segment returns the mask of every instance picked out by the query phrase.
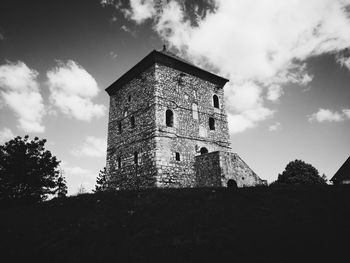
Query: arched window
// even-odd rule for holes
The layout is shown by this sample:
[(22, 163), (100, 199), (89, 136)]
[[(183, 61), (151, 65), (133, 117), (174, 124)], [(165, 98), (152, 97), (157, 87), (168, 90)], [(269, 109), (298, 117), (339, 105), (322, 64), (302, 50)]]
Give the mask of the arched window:
[(173, 111), (172, 111), (168, 109), (166, 112), (166, 126), (171, 127), (175, 126), (174, 125), (174, 116)]
[(137, 165), (138, 165), (138, 152), (134, 152), (134, 164)]
[(204, 147), (203, 146), (200, 150), (201, 155), (204, 154), (208, 153), (208, 149)]
[(213, 95), (213, 105), (215, 108), (219, 108), (219, 99), (217, 95)]
[(121, 169), (121, 157), (118, 157), (118, 169)]
[(133, 116), (130, 117), (130, 122), (131, 128), (134, 128), (135, 126), (135, 117)]
[(235, 180), (231, 179), (229, 179), (227, 183), (227, 187), (231, 189), (237, 188), (237, 184)]
[(209, 117), (209, 126), (210, 130), (215, 130), (215, 119), (211, 117)]
[(180, 161), (180, 154), (181, 153), (177, 152), (176, 151), (175, 156), (176, 161)]
[(118, 125), (118, 132), (121, 133), (122, 133), (122, 124), (119, 120)]

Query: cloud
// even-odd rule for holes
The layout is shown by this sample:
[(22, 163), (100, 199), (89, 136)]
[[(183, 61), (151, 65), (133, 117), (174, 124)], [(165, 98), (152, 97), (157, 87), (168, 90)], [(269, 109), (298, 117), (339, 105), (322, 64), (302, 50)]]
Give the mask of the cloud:
[(78, 175), (89, 176), (93, 173), (90, 170), (82, 168), (78, 166), (76, 166), (70, 167), (68, 166), (64, 168), (65, 173), (69, 175)]
[(0, 131), (0, 144), (3, 144), (9, 140), (14, 138), (15, 136), (12, 131), (13, 130), (9, 130), (11, 129), (5, 127), (1, 130)]
[(338, 55), (336, 58), (337, 63), (339, 63), (342, 67), (346, 67), (349, 71), (350, 69), (350, 53), (348, 49), (347, 52), (343, 52), (339, 54)]
[(137, 33), (136, 35), (136, 31), (132, 30), (132, 29), (125, 25), (122, 25), (121, 28), (122, 30), (130, 34), (134, 37), (136, 37)]
[(335, 111), (335, 112), (332, 111), (328, 109), (324, 109), (320, 108), (317, 112), (312, 114), (308, 116), (308, 120), (311, 122), (316, 121), (321, 123), (324, 122), (339, 122), (344, 121), (346, 117), (349, 118), (350, 118), (349, 110), (345, 109), (340, 113)]
[(112, 51), (108, 54), (110, 55), (112, 59), (116, 59), (118, 56), (118, 54), (116, 52)]
[(91, 191), (94, 187), (94, 184), (96, 180), (98, 173), (92, 171), (88, 169), (83, 168), (79, 166), (74, 166), (68, 165), (70, 164), (66, 162), (62, 162), (60, 166), (61, 166), (63, 172), (63, 176), (64, 176), (67, 182), (68, 190), (68, 194), (71, 195), (76, 193), (78, 188), (82, 185), (86, 188), (87, 191)]
[(106, 109), (104, 105), (92, 103), (92, 98), (96, 97), (100, 91), (95, 80), (84, 68), (70, 59), (66, 64), (59, 62), (58, 66), (47, 72), (48, 85), (50, 90), (50, 95), (49, 99), (51, 103), (63, 113), (68, 116), (84, 121), (89, 121), (95, 117), (100, 117), (104, 116)]
[[(307, 1), (299, 0), (290, 1), (270, 0), (239, 0), (235, 1), (219, 0), (208, 1), (214, 6), (203, 14), (190, 14), (182, 1), (169, 0), (171, 1), (131, 1), (129, 12), (125, 13), (127, 19), (134, 21), (138, 25), (152, 16), (155, 30), (159, 36), (181, 55), (201, 67), (206, 68), (226, 77), (234, 84), (229, 86), (235, 96), (229, 95), (228, 105), (233, 105), (228, 112), (231, 116), (228, 121), (235, 121), (234, 125), (242, 125), (234, 130), (243, 131), (248, 128), (255, 127), (257, 123), (270, 117), (273, 110), (265, 107), (266, 99), (276, 103), (283, 93), (283, 87), (290, 82), (304, 87), (312, 80), (312, 76), (307, 72), (307, 66), (305, 62), (310, 57), (328, 53), (337, 53), (350, 46), (350, 21), (345, 7), (350, 4), (350, 0), (311, 0)], [(250, 92), (252, 99), (246, 99), (247, 106), (236, 108), (233, 103), (237, 101), (234, 96), (241, 97), (246, 96), (246, 92), (238, 86), (246, 87), (252, 83), (260, 87), (259, 99), (256, 98), (256, 92)], [(247, 111), (251, 112), (255, 111), (256, 118), (251, 118)], [(250, 101), (255, 101), (258, 105), (252, 105)], [(139, 12), (145, 15), (131, 15)], [(195, 22), (191, 17), (195, 17)]]
[(81, 147), (72, 151), (72, 154), (76, 156), (101, 157), (105, 157), (106, 155), (107, 144), (106, 139), (93, 137), (94, 136), (87, 136), (86, 140), (85, 141)]
[(155, 1), (153, 0), (130, 0), (130, 9), (124, 9), (124, 12), (125, 16), (133, 20), (138, 24), (142, 23), (146, 20), (151, 18), (156, 14)]
[(279, 130), (281, 127), (281, 123), (280, 122), (276, 122), (275, 124), (269, 126), (269, 131), (271, 131), (271, 132)]
[(229, 128), (230, 132), (235, 133), (243, 132), (244, 130), (255, 127), (257, 123), (261, 121), (269, 118), (273, 116), (274, 111), (267, 108), (263, 105), (262, 92), (262, 87), (261, 87), (253, 82), (245, 82), (238, 85), (235, 85), (229, 82), (225, 87), (226, 102), (228, 113), (228, 120)]
[(267, 99), (274, 102), (278, 101), (279, 99), (283, 94), (283, 90), (281, 86), (276, 84), (275, 84), (268, 87), (267, 95)]
[(349, 119), (350, 119), (350, 109), (343, 109), (342, 111), (345, 117)]
[(45, 128), (42, 124), (42, 119), (45, 113), (45, 109), (37, 80), (38, 72), (32, 69), (28, 68), (26, 64), (20, 61), (15, 63), (9, 62), (6, 64), (0, 66), (0, 78), (1, 98), (7, 106), (13, 110), (18, 117), (19, 128), (26, 132), (35, 132), (39, 133), (45, 131)]

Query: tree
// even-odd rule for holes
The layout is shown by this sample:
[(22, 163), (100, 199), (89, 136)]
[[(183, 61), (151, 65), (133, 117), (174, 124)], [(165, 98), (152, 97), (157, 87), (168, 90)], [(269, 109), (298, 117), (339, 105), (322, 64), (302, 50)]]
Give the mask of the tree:
[(24, 200), (28, 202), (39, 202), (47, 199), (48, 195), (53, 195), (57, 193), (62, 196), (66, 193), (66, 184), (63, 176), (60, 172), (58, 168), (60, 161), (47, 150), (45, 148), (46, 139), (41, 140), (37, 137), (30, 141), (28, 134), (23, 138), (18, 136), (2, 145), (0, 145), (0, 200)]
[(94, 193), (99, 192), (107, 190), (108, 186), (107, 181), (107, 171), (105, 166), (103, 170), (100, 170), (99, 174), (96, 180), (96, 183)]
[(325, 185), (326, 183), (325, 178), (321, 177), (317, 169), (310, 164), (308, 164), (301, 160), (295, 160), (288, 163), (285, 169), (282, 173), (278, 175), (278, 179), (272, 184), (277, 185)]
[(62, 169), (60, 170), (60, 174), (57, 180), (57, 197), (62, 198), (62, 197), (66, 197), (67, 193), (67, 188), (66, 181), (63, 175), (64, 173)]
[(86, 188), (81, 184), (78, 188), (77, 195), (86, 194), (87, 192)]

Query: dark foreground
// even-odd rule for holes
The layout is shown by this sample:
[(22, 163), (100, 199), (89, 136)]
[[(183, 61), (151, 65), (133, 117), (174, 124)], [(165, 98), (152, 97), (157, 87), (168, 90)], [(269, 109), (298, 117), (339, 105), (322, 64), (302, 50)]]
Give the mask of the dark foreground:
[(89, 194), (63, 199), (56, 199), (42, 204), (25, 207), (0, 208), (0, 246), (2, 262), (134, 262), (150, 262), (155, 261), (172, 262), (339, 262), (342, 257), (347, 263), (350, 246), (350, 187), (340, 187), (329, 186), (313, 188), (249, 188), (232, 191), (228, 189), (189, 189), (151, 190), (136, 192), (125, 192)]

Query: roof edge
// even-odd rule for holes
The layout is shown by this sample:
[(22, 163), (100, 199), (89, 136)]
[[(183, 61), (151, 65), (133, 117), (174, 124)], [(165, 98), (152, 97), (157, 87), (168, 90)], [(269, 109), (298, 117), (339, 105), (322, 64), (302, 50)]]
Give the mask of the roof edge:
[(111, 95), (122, 86), (131, 80), (140, 73), (144, 71), (151, 66), (156, 63), (158, 63), (172, 68), (198, 77), (215, 83), (221, 88), (230, 80), (224, 78), (191, 64), (167, 54), (166, 53), (153, 50), (133, 67), (125, 73), (108, 87), (104, 90), (110, 95)]

